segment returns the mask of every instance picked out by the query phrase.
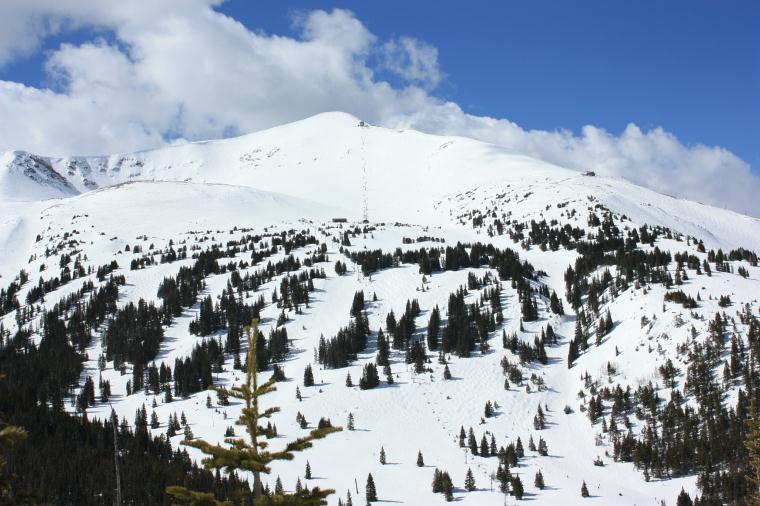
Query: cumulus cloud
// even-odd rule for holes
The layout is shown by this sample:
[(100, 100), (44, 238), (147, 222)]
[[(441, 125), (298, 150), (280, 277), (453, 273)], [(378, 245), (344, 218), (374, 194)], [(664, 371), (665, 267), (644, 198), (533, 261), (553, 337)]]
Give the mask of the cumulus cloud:
[(423, 41), (407, 36), (387, 41), (383, 46), (383, 56), (382, 63), (385, 68), (409, 82), (417, 83), (426, 88), (432, 89), (438, 85), (443, 77), (439, 68), (437, 48)]
[[(645, 132), (631, 124), (619, 135), (588, 125), (577, 135), (567, 131), (529, 131), (508, 120), (466, 114), (459, 105), (436, 97), (435, 89), (444, 77), (439, 67), (436, 47), (408, 36), (381, 41), (347, 10), (319, 10), (297, 14), (293, 21), (297, 36), (289, 37), (252, 30), (215, 9), (220, 0), (147, 0), (94, 2), (82, 0), (11, 0), (0, 4), (0, 65), (37, 50), (45, 36), (81, 27), (93, 29), (93, 39), (80, 44), (63, 44), (48, 54), (45, 69), (54, 87), (48, 90), (0, 80), (0, 150), (21, 149), (47, 154), (94, 154), (130, 151), (164, 145), (178, 138), (205, 139), (258, 130), (328, 110), (343, 110), (383, 126), (413, 128), (432, 133), (469, 136), (574, 169), (592, 169), (601, 174), (621, 176), (654, 189), (760, 215), (760, 204), (754, 199), (760, 187), (748, 164), (723, 148), (685, 145), (660, 127)], [(378, 77), (379, 70), (394, 74), (399, 80), (392, 85)]]

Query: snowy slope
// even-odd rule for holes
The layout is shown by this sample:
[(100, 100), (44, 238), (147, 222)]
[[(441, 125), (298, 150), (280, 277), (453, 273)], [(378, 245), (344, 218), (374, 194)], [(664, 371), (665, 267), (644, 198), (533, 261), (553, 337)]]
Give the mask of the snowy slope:
[[(372, 230), (356, 233), (346, 251), (412, 249), (479, 241), (514, 250), (546, 274), (541, 281), (561, 296), (565, 292), (563, 273), (578, 255), (574, 250), (543, 251), (534, 245), (524, 250), (507, 235), (493, 233), (494, 221), (527, 223), (544, 219), (590, 230), (589, 216), (611, 210), (619, 227), (662, 226), (702, 240), (707, 247), (760, 249), (760, 222), (754, 218), (660, 194), (619, 179), (587, 176), (473, 140), (358, 126), (358, 118), (333, 112), (239, 138), (183, 145), (132, 154), (97, 157), (44, 158), (16, 151), (0, 157), (0, 286), (4, 286), (23, 268), (31, 277), (17, 295), (20, 302), (39, 279), (57, 275), (62, 251), (77, 256), (93, 270), (116, 259), (127, 284), (120, 290), (119, 307), (143, 299), (156, 302), (159, 282), (193, 261), (189, 259), (132, 270), (129, 262), (178, 244), (201, 249), (239, 239), (244, 229), (263, 236), (302, 229), (327, 246), (326, 279), (316, 279), (310, 305), (301, 315), (291, 311), (285, 327), (294, 347), (282, 365), (288, 379), (265, 401), (283, 407), (275, 419), (282, 442), (304, 434), (294, 419), (299, 411), (314, 425), (323, 416), (343, 426), (350, 411), (358, 430), (341, 432), (288, 463), (273, 465), (270, 487), (278, 475), (290, 491), (309, 460), (314, 476), (308, 486), (333, 487), (344, 500), (347, 489), (361, 505), (366, 474), (373, 473), (381, 500), (410, 504), (444, 504), (443, 496), (429, 491), (434, 468), (447, 469), (458, 488), (455, 496), (464, 505), (514, 504), (490, 486), (497, 460), (470, 456), (457, 445), (460, 426), (473, 427), (478, 438), (487, 431), (502, 445), (521, 437), (527, 455), (512, 472), (521, 475), (527, 499), (539, 504), (672, 504), (681, 488), (696, 492), (696, 476), (646, 482), (631, 463), (612, 462), (610, 445), (581, 410), (584, 372), (601, 384), (638, 386), (653, 380), (664, 399), (669, 395), (656, 369), (668, 358), (680, 360), (678, 349), (692, 323), (702, 340), (720, 295), (729, 294), (737, 306), (748, 302), (756, 312), (760, 268), (736, 261), (750, 272), (746, 279), (728, 271), (699, 277), (691, 270), (682, 290), (704, 301), (693, 315), (676, 304), (663, 305), (664, 287), (630, 288), (603, 304), (615, 316), (615, 329), (569, 370), (565, 362), (575, 323), (574, 314), (554, 315), (540, 300), (540, 320), (520, 326), (520, 306), (515, 289), (505, 282), (500, 293), (505, 321), (491, 337), (491, 351), (465, 359), (449, 357), (453, 381), (442, 381), (443, 367), (431, 353), (431, 373), (415, 375), (400, 351), (391, 355), (395, 383), (367, 391), (344, 385), (348, 371), (357, 384), (364, 364), (375, 360), (375, 334), (391, 309), (400, 316), (408, 299), (418, 298), (422, 310), (416, 328), (424, 329), (434, 305), (445, 311), (449, 295), (466, 282), (468, 273), (484, 276), (491, 268), (437, 272), (423, 279), (416, 265), (403, 264), (364, 277), (350, 261), (347, 275), (335, 274), (334, 260), (348, 261), (340, 252), (343, 233), (360, 226), (366, 197)], [(162, 421), (154, 435), (165, 433), (169, 414), (185, 412), (195, 436), (220, 441), (240, 410), (240, 405), (206, 407), (205, 391), (170, 403), (143, 392), (125, 396), (129, 371), (122, 375), (111, 362), (98, 371), (101, 327), (92, 339), (82, 379), (101, 376), (111, 382), (113, 407), (131, 423), (136, 409), (144, 404)], [(361, 289), (369, 299), (366, 308), (373, 335), (366, 351), (346, 369), (322, 370), (313, 359), (321, 335), (331, 336), (348, 323), (352, 297)], [(501, 346), (502, 330), (530, 343), (549, 322), (561, 339), (548, 349), (549, 365), (525, 364), (524, 375), (540, 377), (547, 388), (505, 387), (500, 360), (517, 358)], [(204, 339), (187, 330), (200, 311), (197, 303), (168, 325), (156, 360), (172, 366)], [(281, 276), (242, 296), (249, 304), (263, 295), (262, 330), (267, 336), (283, 310), (270, 302)], [(95, 277), (91, 274), (63, 285), (34, 304), (45, 310)], [(678, 236), (657, 240), (660, 249), (706, 257), (691, 240)], [(219, 297), (230, 274), (209, 275), (202, 296)], [(242, 379), (229, 354), (216, 383), (230, 385)], [(529, 436), (545, 438), (550, 448), (547, 458), (526, 449)], [(532, 421), (538, 405), (547, 407), (548, 429), (535, 431)], [(461, 485), (468, 467), (475, 473), (478, 491), (464, 492)], [(286, 257), (282, 251), (242, 271), (250, 273)], [(316, 386), (303, 387), (303, 371), (308, 363), (315, 368)], [(485, 401), (498, 402), (497, 416), (481, 421)], [(316, 252), (317, 244), (292, 251), (302, 262)], [(533, 476), (540, 468), (548, 486), (542, 491), (533, 486)], [(5, 329), (18, 329), (13, 311), (0, 318)], [(111, 407), (99, 402), (88, 414), (103, 418)], [(444, 243), (404, 241), (424, 236), (442, 238)], [(585, 479), (593, 498), (581, 499), (579, 489)], [(466, 302), (476, 302), (483, 289), (470, 290)], [(388, 465), (377, 462), (381, 445), (388, 454)], [(418, 449), (425, 457), (425, 467), (415, 465)], [(649, 327), (641, 327), (642, 316), (655, 316)], [(334, 217), (348, 217), (350, 224), (332, 224)], [(239, 253), (234, 261), (248, 261), (250, 253)], [(298, 384), (304, 400), (294, 398)], [(592, 465), (599, 456), (606, 466)], [(607, 374), (611, 362), (618, 372)]]
[(663, 195), (616, 178), (584, 177), (577, 172), (527, 157), (510, 153), (500, 147), (464, 138), (435, 136), (412, 131), (387, 129), (373, 126), (360, 127), (358, 118), (342, 113), (325, 113), (297, 122), (231, 139), (186, 144), (137, 153), (96, 157), (49, 158), (22, 152), (5, 153), (0, 159), (0, 194), (26, 200), (59, 197), (131, 181), (186, 181), (238, 185), (286, 194), (330, 205), (338, 200), (350, 218), (362, 218), (365, 184), (370, 219), (374, 221), (393, 220), (442, 224), (448, 220), (432, 210), (434, 203), (465, 190), (493, 184), (526, 192), (535, 187), (548, 203), (558, 197), (596, 195), (612, 210), (632, 217), (634, 221), (661, 224), (691, 235), (699, 231), (706, 241), (721, 247), (742, 245), (760, 250), (760, 221), (733, 212)]

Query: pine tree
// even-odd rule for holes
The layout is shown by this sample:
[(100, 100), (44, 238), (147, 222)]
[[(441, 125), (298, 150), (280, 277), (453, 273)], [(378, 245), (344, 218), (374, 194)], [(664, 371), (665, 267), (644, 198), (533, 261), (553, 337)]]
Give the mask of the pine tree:
[(754, 471), (748, 478), (754, 487), (754, 492), (749, 500), (750, 506), (760, 506), (760, 412), (753, 398), (750, 404), (750, 416), (747, 422), (747, 432), (745, 441), (745, 445), (748, 453), (748, 460), (750, 465)]
[(676, 506), (693, 506), (693, 502), (691, 498), (688, 493), (687, 494), (683, 488), (682, 487), (681, 491), (678, 496)]
[[(227, 389), (214, 386), (217, 391), (221, 390), (227, 395), (245, 401), (245, 406), (238, 420), (239, 424), (246, 427), (250, 442), (240, 438), (229, 438), (225, 440), (231, 446), (227, 448), (201, 440), (190, 440), (182, 443), (197, 448), (207, 455), (202, 461), (206, 469), (225, 469), (228, 473), (246, 471), (253, 473), (253, 489), (248, 495), (256, 505), (264, 499), (264, 488), (260, 475), (270, 473), (269, 464), (276, 460), (292, 460), (294, 452), (302, 451), (312, 446), (314, 440), (321, 439), (334, 432), (341, 431), (340, 427), (325, 427), (312, 430), (307, 436), (292, 441), (286, 444), (283, 450), (275, 452), (268, 451), (268, 442), (259, 440), (260, 436), (271, 437), (272, 431), (260, 425), (261, 420), (270, 418), (280, 410), (277, 406), (261, 410), (259, 397), (275, 391), (274, 380), (270, 378), (265, 384), (259, 385), (257, 379), (257, 348), (259, 333), (257, 320), (253, 320), (251, 327), (246, 327), (249, 349), (245, 384)], [(328, 489), (324, 490), (315, 487), (310, 490), (302, 490), (293, 494), (285, 494), (270, 496), (268, 500), (295, 505), (311, 505), (324, 504), (327, 496), (334, 491)], [(196, 505), (228, 506), (228, 502), (217, 501), (212, 493), (193, 491), (181, 486), (169, 486), (167, 492), (181, 502)]]
[(366, 363), (363, 369), (362, 377), (360, 379), (359, 387), (363, 390), (375, 388), (379, 385), (379, 378), (376, 366), (371, 363)]
[(348, 416), (347, 425), (347, 429), (351, 431), (355, 430), (355, 426), (354, 417), (352, 412), (350, 412)]
[(444, 367), (443, 376), (444, 380), (450, 380), (452, 376), (451, 375), (448, 365), (447, 363)]
[(434, 351), (438, 349), (439, 340), (440, 322), (440, 311), (437, 304), (433, 310), (432, 310), (427, 329), (427, 341), (429, 351)]
[(386, 383), (390, 385), (394, 383), (393, 377), (390, 365), (386, 364), (387, 365), (383, 366), (383, 371), (386, 377)]
[(305, 473), (304, 476), (307, 480), (312, 478), (311, 469), (311, 467), (309, 462), (308, 459), (306, 465), (305, 469)]
[(544, 489), (545, 485), (543, 476), (540, 470), (538, 470), (535, 476), (534, 483), (535, 486), (539, 489)]
[(475, 438), (474, 432), (471, 427), (469, 430), (468, 439), (468, 446), (473, 456), (474, 455), (478, 455), (478, 447), (477, 442)]
[(168, 439), (173, 438), (176, 434), (176, 430), (173, 421), (173, 417), (170, 413), (169, 422), (167, 426), (167, 430), (166, 435)]
[(548, 447), (546, 441), (541, 437), (539, 438), (538, 451), (539, 455), (544, 456), (548, 456)]
[(380, 463), (383, 465), (387, 464), (386, 463), (386, 456), (385, 452), (384, 447), (381, 447), (379, 458)]
[(586, 481), (583, 481), (581, 489), (581, 496), (585, 498), (589, 497), (589, 494), (587, 486), (585, 482)]
[(521, 500), (523, 496), (524, 492), (524, 488), (521, 480), (518, 475), (513, 475), (511, 482), (512, 494), (516, 499)]
[(276, 479), (275, 488), (274, 487), (275, 495), (282, 495), (284, 491), (282, 483), (279, 474)]
[(480, 456), (485, 457), (489, 457), (490, 455), (490, 450), (487, 439), (485, 434), (482, 435), (480, 446)]
[(418, 454), (416, 464), (419, 467), (424, 467), (424, 460), (421, 451), (418, 451)]
[(305, 369), (304, 374), (304, 379), (303, 383), (305, 387), (309, 387), (314, 385), (314, 379), (311, 364), (308, 364)]
[(553, 313), (560, 315), (564, 315), (564, 311), (562, 303), (559, 299), (555, 291), (553, 291), (550, 298), (550, 308)]
[(499, 491), (504, 494), (509, 493), (509, 485), (511, 478), (508, 467), (503, 466), (500, 462), (497, 468), (496, 474), (496, 478), (499, 483)]
[(350, 373), (351, 372), (348, 372), (346, 378), (346, 382), (345, 382), (347, 387), (353, 387), (352, 379)]
[(524, 449), (520, 437), (518, 437), (516, 442), (515, 449), (515, 453), (518, 459), (519, 458), (523, 458), (524, 456)]
[(465, 479), (464, 484), (466, 490), (471, 492), (472, 491), (476, 490), (476, 486), (474, 477), (471, 468), (468, 468)]
[(584, 351), (588, 348), (585, 334), (583, 328), (581, 320), (585, 316), (581, 310), (581, 313), (577, 316), (574, 337), (574, 341), (579, 348)]
[(575, 339), (571, 339), (569, 343), (568, 353), (568, 357), (567, 362), (568, 368), (572, 368), (573, 362), (578, 358), (578, 347), (577, 343)]
[(378, 331), (377, 341), (378, 353), (377, 351), (376, 363), (380, 366), (385, 366), (389, 365), (389, 346), (388, 342), (385, 337), (385, 336), (383, 331), (381, 327)]
[(378, 499), (374, 481), (371, 473), (369, 473), (366, 484), (366, 496), (367, 502), (377, 501)]
[(441, 478), (443, 492), (447, 502), (451, 502), (453, 499), (453, 491), (454, 487), (450, 477), (448, 473), (444, 471)]
[(432, 493), (442, 493), (443, 489), (442, 474), (440, 470), (436, 468), (434, 472), (434, 475), (432, 483)]

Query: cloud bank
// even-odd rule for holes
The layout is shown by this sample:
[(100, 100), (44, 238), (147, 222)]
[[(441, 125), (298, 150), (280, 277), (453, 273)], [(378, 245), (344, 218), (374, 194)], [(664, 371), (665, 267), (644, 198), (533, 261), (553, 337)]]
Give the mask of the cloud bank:
[[(724, 148), (700, 145), (688, 146), (660, 127), (645, 132), (632, 123), (618, 136), (589, 124), (578, 135), (568, 131), (529, 131), (508, 120), (467, 114), (458, 104), (439, 98), (434, 90), (446, 77), (439, 67), (436, 47), (408, 35), (383, 41), (369, 31), (351, 12), (344, 10), (317, 10), (296, 15), (293, 21), (296, 35), (292, 37), (252, 30), (216, 10), (219, 0), (147, 0), (94, 2), (82, 0), (10, 0), (0, 5), (0, 66), (38, 51), (46, 37), (85, 27), (94, 38), (79, 44), (64, 43), (46, 55), (45, 70), (53, 86), (42, 89), (11, 81), (0, 81), (0, 151), (18, 149), (57, 155), (125, 152), (160, 146), (177, 138), (193, 140), (223, 137), (262, 129), (330, 110), (344, 110), (378, 125), (418, 129), (424, 132), (472, 137), (571, 168), (622, 177), (656, 190), (760, 216), (760, 180), (752, 174), (748, 164)], [(378, 77), (381, 72), (394, 75), (394, 85)]]

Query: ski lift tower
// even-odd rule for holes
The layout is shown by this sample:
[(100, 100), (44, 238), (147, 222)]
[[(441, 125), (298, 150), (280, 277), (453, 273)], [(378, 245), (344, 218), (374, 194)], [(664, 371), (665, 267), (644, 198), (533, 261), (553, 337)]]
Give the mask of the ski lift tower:
[[(361, 137), (362, 174), (362, 189), (363, 201), (362, 220), (364, 224), (369, 223), (368, 214), (368, 205), (367, 164), (365, 146), (365, 137), (362, 132)], [(360, 120), (357, 127), (364, 128), (368, 127), (369, 125), (362, 120)]]

